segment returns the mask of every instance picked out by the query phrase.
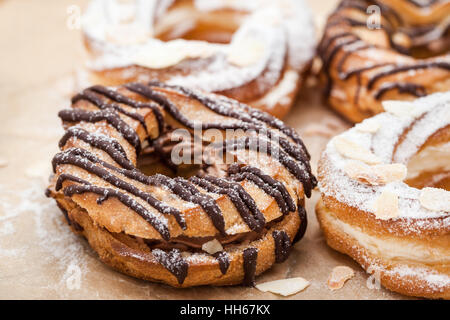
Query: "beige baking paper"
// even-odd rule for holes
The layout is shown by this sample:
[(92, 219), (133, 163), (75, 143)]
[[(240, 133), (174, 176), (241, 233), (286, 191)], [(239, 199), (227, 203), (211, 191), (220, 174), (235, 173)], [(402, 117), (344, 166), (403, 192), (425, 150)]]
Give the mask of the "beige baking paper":
[[(378, 288), (375, 276), (369, 276), (353, 261), (327, 247), (315, 217), (314, 205), (318, 198), (317, 190), (307, 202), (309, 224), (305, 238), (295, 246), (288, 260), (275, 266), (257, 279), (257, 283), (290, 277), (303, 277), (312, 283), (303, 291), (287, 298), (245, 287), (204, 287), (188, 289), (176, 289), (135, 279), (118, 273), (100, 262), (85, 240), (73, 235), (55, 203), (45, 198), (44, 192), (51, 169), (50, 162), (57, 150), (57, 142), (63, 133), (57, 111), (69, 106), (69, 98), (79, 84), (79, 71), (82, 66), (82, 42), (75, 18), (87, 1), (65, 0), (0, 0), (0, 238), (0, 299), (250, 299), (400, 299), (405, 297)], [(323, 105), (321, 91), (309, 80), (292, 112), (287, 117), (287, 123), (298, 130), (312, 155), (312, 164), (315, 171), (319, 155), (330, 136), (348, 128), (348, 124)], [(327, 279), (333, 268), (340, 265), (352, 267), (357, 274), (340, 290), (330, 291), (327, 286)], [(336, 5), (334, 0), (310, 0), (319, 27), (324, 23), (326, 15)]]

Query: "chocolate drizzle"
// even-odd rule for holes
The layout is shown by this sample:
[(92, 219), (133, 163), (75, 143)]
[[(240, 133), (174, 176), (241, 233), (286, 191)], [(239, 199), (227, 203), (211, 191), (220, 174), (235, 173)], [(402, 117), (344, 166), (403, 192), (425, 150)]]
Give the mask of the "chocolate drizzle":
[(158, 124), (159, 133), (163, 132), (164, 120), (163, 115), (159, 107), (153, 103), (142, 103), (136, 100), (134, 100), (114, 90), (98, 85), (86, 89), (81, 93), (72, 98), (72, 104), (74, 104), (80, 100), (84, 100), (88, 101), (101, 109), (110, 108), (122, 113), (140, 122), (147, 131), (145, 120), (139, 113), (132, 113), (125, 110), (119, 105), (103, 101), (98, 95), (102, 95), (115, 102), (124, 104), (135, 109), (148, 108), (152, 110)]
[(422, 97), (426, 95), (426, 90), (422, 85), (418, 85), (411, 83), (386, 83), (382, 85), (381, 85), (374, 95), (377, 100), (379, 100), (383, 97), (385, 93), (392, 90), (397, 89), (399, 93), (407, 93), (413, 95), (417, 97)]
[(58, 113), (58, 115), (63, 121), (76, 122), (82, 121), (87, 122), (93, 122), (106, 121), (122, 135), (136, 150), (137, 155), (140, 151), (141, 147), (140, 139), (135, 130), (132, 129), (125, 121), (121, 120), (118, 114), (111, 109), (107, 109), (99, 111), (91, 112), (86, 110), (80, 109), (71, 109), (69, 110), (63, 110)]
[(281, 230), (275, 230), (272, 234), (274, 240), (275, 246), (275, 262), (277, 263), (281, 263), (285, 261), (288, 257), (290, 252), (291, 246), (291, 242), (289, 236), (285, 231)]
[(255, 284), (256, 267), (257, 263), (258, 249), (253, 247), (252, 247), (245, 249), (243, 252), (243, 261), (244, 275), (243, 284), (247, 286), (254, 286)]
[(308, 174), (306, 169), (299, 166), (303, 165), (288, 156), (288, 154), (269, 141), (260, 137), (247, 137), (233, 140), (226, 140), (222, 145), (222, 150), (230, 150), (249, 149), (261, 152), (265, 152), (267, 155), (275, 157), (283, 166), (287, 168), (289, 172), (293, 174), (298, 180), (302, 182), (306, 196), (310, 198), (312, 189), (316, 185), (316, 180), (312, 178), (312, 174)]
[[(289, 146), (296, 158), (300, 161), (310, 160), (310, 156), (303, 142), (295, 131), (291, 128), (287, 126), (280, 120), (272, 116), (257, 109), (249, 108), (248, 106), (227, 98), (218, 96), (216, 97), (217, 101), (214, 100), (206, 96), (202, 96), (191, 90), (183, 87), (165, 84), (157, 81), (149, 82), (149, 87), (156, 87), (168, 89), (178, 92), (198, 101), (209, 109), (218, 114), (236, 119), (242, 121), (240, 129), (264, 129), (262, 123), (271, 127), (278, 129), (300, 146), (300, 148), (294, 147), (285, 139), (281, 137), (285, 146)], [(242, 108), (245, 112), (234, 111), (236, 107)]]
[[(213, 195), (226, 195), (251, 231), (258, 235), (265, 231), (266, 220), (253, 198), (242, 185), (243, 180), (249, 181), (275, 200), (283, 216), (299, 209), (300, 216), (305, 209), (297, 205), (286, 186), (265, 173), (259, 168), (234, 164), (227, 167), (227, 176), (219, 178), (211, 175), (197, 176), (186, 179), (180, 177), (172, 178), (159, 174), (147, 176), (137, 169), (118, 140), (97, 132), (91, 132), (80, 126), (74, 125), (67, 129), (59, 144), (63, 151), (55, 155), (52, 163), (54, 172), (58, 174), (54, 187), (56, 192), (61, 191), (67, 197), (92, 193), (97, 195), (97, 204), (101, 205), (109, 199), (114, 198), (146, 220), (161, 236), (166, 243), (171, 240), (168, 221), (163, 215), (171, 215), (183, 231), (188, 228), (183, 214), (176, 208), (167, 205), (153, 196), (149, 186), (178, 197), (182, 200), (199, 206), (206, 213), (221, 236), (226, 236), (224, 216)], [(116, 90), (101, 86), (90, 87), (72, 99), (73, 105), (83, 99), (100, 109), (94, 111), (86, 110), (84, 105), (77, 105), (74, 109), (60, 111), (59, 116), (67, 124), (82, 122), (97, 123), (103, 121), (118, 132), (139, 154), (141, 146), (141, 138), (122, 114), (139, 122), (148, 132), (145, 118), (141, 113), (131, 112), (125, 106), (136, 109), (150, 108), (158, 123), (158, 138), (169, 128), (164, 121), (162, 110), (189, 129), (196, 129), (199, 123), (186, 117), (168, 96), (170, 90), (195, 100), (213, 112), (232, 119), (215, 123), (202, 123), (201, 129), (252, 129), (252, 136), (223, 142), (216, 147), (226, 151), (243, 149), (264, 152), (279, 162), (296, 178), (302, 183), (305, 194), (309, 197), (317, 182), (311, 171), (308, 152), (295, 131), (276, 118), (224, 97), (210, 97), (182, 87), (170, 86), (157, 82), (147, 85), (135, 83), (128, 84), (120, 89), (150, 100), (150, 102), (140, 102)], [(152, 253), (163, 266), (176, 277), (179, 284), (183, 284), (188, 272), (188, 265), (178, 249), (167, 251), (153, 248)], [(252, 247), (243, 250), (244, 270), (244, 284), (253, 285), (256, 272), (258, 250)], [(287, 258), (291, 244), (286, 232), (277, 230), (272, 233), (275, 243), (276, 262), (282, 262)], [(62, 165), (73, 166), (103, 180), (105, 184), (100, 187), (74, 174), (63, 173), (57, 167)], [(78, 139), (106, 153), (117, 165), (105, 161), (91, 151), (75, 147), (67, 148), (66, 144), (70, 138)], [(212, 255), (217, 259), (221, 273), (225, 275), (231, 264), (229, 253), (223, 251)], [(149, 187), (139, 188), (139, 183)], [(307, 223), (302, 219), (302, 227)], [(151, 210), (156, 209), (160, 215)]]
[[(58, 153), (53, 160), (53, 166), (64, 164), (69, 164), (77, 166), (103, 179), (107, 182), (116, 187), (126, 191), (146, 201), (150, 205), (156, 209), (161, 213), (165, 213), (172, 214), (181, 228), (186, 229), (186, 223), (180, 212), (176, 209), (168, 206), (155, 198), (150, 194), (141, 190), (133, 185), (117, 177), (101, 167), (94, 164), (86, 159), (76, 155), (68, 153)], [(62, 180), (58, 180), (67, 177), (60, 175), (55, 186), (56, 192), (62, 187)], [(71, 178), (72, 182), (73, 178)]]
[(137, 213), (149, 223), (154, 229), (158, 231), (162, 238), (167, 241), (170, 240), (170, 233), (167, 224), (162, 221), (152, 214), (143, 206), (137, 202), (131, 197), (126, 194), (113, 189), (94, 186), (95, 185), (88, 185), (84, 184), (82, 185), (70, 185), (64, 189), (64, 195), (70, 197), (76, 194), (93, 193), (100, 195), (100, 196), (97, 200), (97, 204), (101, 205), (103, 202), (112, 197), (116, 198), (122, 203), (126, 206), (130, 208)]
[(252, 231), (260, 232), (263, 228), (265, 224), (265, 218), (257, 207), (253, 199), (240, 184), (229, 182), (224, 179), (217, 178), (212, 176), (206, 176), (202, 178), (196, 177), (191, 177), (190, 181), (210, 192), (227, 195), (244, 221)]
[(307, 218), (307, 214), (305, 208), (301, 206), (298, 206), (298, 211), (299, 217), (301, 221), (300, 223), (301, 223), (299, 228), (293, 240), (292, 244), (294, 244), (301, 240), (304, 236), (307, 228), (308, 223)]
[(69, 139), (73, 137), (77, 138), (89, 144), (94, 147), (102, 150), (108, 154), (114, 161), (122, 167), (128, 169), (133, 169), (134, 167), (133, 163), (128, 159), (125, 151), (118, 141), (107, 136), (103, 135), (90, 133), (83, 129), (76, 127), (70, 127), (66, 132), (59, 142), (59, 147), (63, 148)]
[(167, 270), (175, 276), (177, 280), (180, 285), (184, 283), (185, 278), (187, 277), (189, 264), (185, 261), (181, 255), (180, 251), (178, 249), (174, 249), (168, 252), (158, 249), (153, 249), (152, 253), (159, 263), (163, 265)]
[(225, 222), (220, 209), (217, 205), (214, 199), (206, 194), (201, 193), (191, 184), (186, 180), (182, 178), (178, 178), (172, 179), (167, 177), (163, 175), (157, 174), (157, 175), (150, 177), (154, 184), (158, 184), (163, 185), (167, 187), (175, 194), (185, 201), (186, 201), (200, 205), (204, 211), (208, 214), (217, 230), (223, 235), (226, 235), (225, 228)]
[(242, 167), (242, 168), (236, 165), (231, 165), (228, 171), (234, 180), (238, 181), (242, 181), (246, 179), (253, 182), (260, 188), (275, 199), (283, 214), (285, 215), (292, 211), (296, 210), (295, 204), (284, 185), (280, 182), (272, 178), (271, 176), (263, 174), (261, 170), (255, 167), (248, 166)]
[[(415, 70), (432, 69), (450, 70), (450, 61), (428, 61), (420, 60), (415, 63), (408, 64), (386, 63), (379, 63), (349, 71), (343, 72), (344, 65), (354, 53), (369, 49), (382, 50), (391, 50), (377, 45), (368, 44), (361, 40), (356, 32), (353, 32), (352, 27), (366, 26), (366, 20), (355, 20), (347, 15), (347, 9), (359, 10), (365, 15), (368, 6), (372, 4), (378, 5), (384, 18), (381, 27), (388, 37), (391, 47), (403, 54), (408, 54), (410, 50), (401, 47), (392, 40), (395, 33), (400, 30), (411, 38), (413, 44), (422, 45), (428, 41), (436, 40), (434, 29), (439, 26), (441, 37), (447, 32), (445, 26), (429, 25), (423, 30), (416, 30), (410, 27), (401, 28), (404, 23), (396, 11), (376, 1), (361, 1), (343, 0), (329, 19), (327, 25), (327, 30), (324, 35), (319, 46), (318, 53), (324, 63), (322, 69), (327, 81), (326, 90), (327, 97), (331, 93), (335, 76), (330, 70), (335, 66), (339, 80), (344, 81), (356, 75), (356, 87), (354, 104), (358, 106), (360, 92), (363, 85), (368, 89), (376, 100), (381, 100), (386, 93), (396, 89), (399, 93), (408, 94), (418, 98), (428, 93), (425, 87), (411, 82), (393, 83), (383, 83), (376, 89), (377, 83), (390, 76)], [(411, 0), (411, 3), (423, 8), (431, 6), (436, 2), (432, 0), (427, 3), (421, 3)], [(362, 74), (371, 71), (367, 81), (363, 82)], [(333, 61), (339, 53), (340, 57), (337, 62)], [(430, 33), (434, 37), (423, 38)], [(335, 32), (334, 26), (338, 26)]]
[(230, 265), (230, 262), (228, 253), (225, 251), (220, 251), (222, 252), (218, 252), (213, 255), (217, 260), (219, 264), (219, 266), (221, 273), (225, 275)]

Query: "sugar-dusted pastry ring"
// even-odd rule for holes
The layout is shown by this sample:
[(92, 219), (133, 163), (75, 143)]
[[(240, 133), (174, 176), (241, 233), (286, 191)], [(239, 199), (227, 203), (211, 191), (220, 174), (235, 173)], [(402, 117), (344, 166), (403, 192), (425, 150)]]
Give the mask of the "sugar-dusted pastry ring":
[[(266, 270), (274, 263), (286, 261), (292, 244), (303, 236), (306, 227), (305, 196), (309, 196), (316, 181), (310, 170), (308, 153), (297, 134), (274, 117), (227, 98), (154, 82), (149, 84), (132, 83), (116, 88), (96, 86), (87, 89), (73, 98), (72, 109), (60, 111), (66, 132), (60, 142), (61, 151), (53, 159), (54, 175), (47, 194), (55, 199), (75, 232), (82, 234), (104, 262), (126, 274), (179, 287), (210, 285), (253, 284), (255, 276)], [(221, 142), (214, 140), (213, 146), (226, 149), (222, 157), (232, 154), (232, 162), (216, 165), (203, 163), (198, 174), (188, 179), (178, 177), (172, 178), (159, 174), (148, 176), (135, 167), (140, 150), (151, 148), (158, 140), (176, 129), (192, 130), (204, 143), (212, 141), (207, 128), (226, 138)], [(202, 247), (214, 239), (221, 243), (223, 250), (212, 253)], [(227, 129), (236, 129), (237, 135), (229, 137), (225, 135)], [(200, 133), (195, 131), (195, 127), (201, 127)], [(264, 142), (267, 148), (261, 148)]]
[[(389, 289), (406, 295), (450, 299), (450, 201), (449, 193), (450, 181), (450, 92), (434, 94), (411, 102), (384, 102), (389, 111), (378, 115), (365, 121), (330, 141), (320, 160), (318, 170), (319, 187), (322, 197), (316, 208), (317, 216), (328, 244), (333, 248), (351, 257)], [(350, 141), (365, 149), (365, 154), (371, 151), (371, 156), (364, 161), (352, 159), (352, 154), (343, 152), (342, 141)], [(363, 161), (379, 162), (372, 170), (354, 174), (351, 169), (364, 164), (363, 168), (372, 168)], [(408, 173), (397, 176), (401, 164), (407, 165)], [(443, 196), (426, 200), (431, 191)], [(391, 171), (381, 180), (382, 170), (389, 167)]]
[[(323, 64), (321, 74), (326, 83), (326, 94), (329, 104), (345, 117), (353, 122), (358, 122), (383, 111), (381, 100), (409, 100), (436, 92), (442, 92), (450, 89), (450, 57), (448, 53), (450, 49), (450, 1), (431, 1), (422, 5), (412, 0), (395, 0), (363, 1), (343, 0), (327, 21), (324, 34), (318, 48), (318, 52)], [(376, 22), (380, 22), (380, 28), (376, 28)], [(381, 17), (376, 11), (380, 9)]]
[(240, 1), (208, 0), (183, 0), (173, 1), (161, 0), (120, 2), (115, 0), (93, 0), (83, 18), (83, 30), (85, 46), (89, 57), (89, 70), (91, 83), (114, 86), (129, 82), (146, 82), (155, 80), (221, 94), (265, 111), (280, 118), (288, 112), (292, 105), (314, 53), (315, 41), (313, 22), (308, 8), (302, 0), (267, 1), (263, 0)]

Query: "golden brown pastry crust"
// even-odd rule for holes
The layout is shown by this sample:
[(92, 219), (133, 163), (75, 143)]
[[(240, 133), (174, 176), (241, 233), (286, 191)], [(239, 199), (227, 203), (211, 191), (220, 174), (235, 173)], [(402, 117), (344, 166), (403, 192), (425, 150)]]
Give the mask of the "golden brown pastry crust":
[[(403, 276), (399, 273), (390, 271), (396, 268), (407, 267), (411, 267), (411, 264), (405, 264), (390, 260), (378, 255), (375, 255), (363, 246), (354, 238), (345, 233), (329, 219), (330, 212), (321, 199), (316, 206), (316, 213), (321, 227), (323, 231), (328, 245), (338, 251), (351, 257), (362, 266), (362, 268), (374, 276), (376, 281), (380, 281), (381, 285), (392, 291), (400, 293), (404, 295), (437, 299), (441, 298), (446, 299), (450, 299), (450, 287), (435, 289), (422, 277), (415, 274), (410, 274), (407, 276)], [(419, 266), (429, 272), (436, 272), (436, 267), (430, 267), (426, 265)], [(449, 273), (448, 265), (446, 268), (438, 268), (437, 270)], [(448, 244), (449, 239), (448, 234), (446, 240)], [(370, 225), (366, 225), (367, 229), (370, 229)]]
[[(89, 88), (73, 98), (73, 109), (59, 112), (67, 132), (59, 143), (62, 151), (53, 158), (54, 175), (48, 192), (65, 214), (74, 231), (86, 237), (103, 261), (126, 274), (179, 287), (202, 285), (252, 284), (255, 276), (266, 270), (275, 262), (282, 262), (287, 258), (292, 243), (302, 237), (306, 226), (305, 195), (309, 196), (316, 182), (310, 171), (308, 154), (295, 132), (273, 117), (226, 98), (154, 82), (147, 85), (134, 83), (114, 89), (98, 86)], [(200, 176), (185, 179), (180, 177), (172, 178), (161, 175), (147, 176), (135, 168), (138, 155), (149, 139), (153, 145), (177, 128), (191, 130), (198, 123), (215, 130), (225, 137), (224, 147), (240, 141), (245, 144), (231, 151), (238, 163), (226, 163), (221, 166), (210, 165), (202, 168)], [(216, 238), (223, 245), (223, 250), (214, 255), (201, 250), (202, 245)], [(270, 145), (269, 152), (259, 148), (251, 149), (250, 140), (260, 144), (264, 141)], [(239, 129), (238, 135), (228, 138), (225, 134), (230, 128)], [(214, 138), (201, 131), (200, 139), (205, 143)]]
[[(445, 209), (427, 211), (421, 199), (424, 186), (444, 189), (448, 190), (448, 168), (440, 166), (435, 168), (427, 167), (430, 163), (423, 164), (422, 171), (427, 174), (419, 174), (405, 181), (410, 187), (400, 181), (384, 185), (368, 185), (351, 178), (346, 171), (345, 163), (352, 160), (345, 156), (338, 156), (339, 152), (332, 149), (333, 139), (320, 159), (318, 167), (318, 179), (322, 197), (316, 207), (316, 213), (327, 242), (333, 249), (348, 255), (356, 261), (368, 272), (375, 275), (383, 286), (401, 294), (431, 298), (450, 299), (450, 240), (449, 209)], [(342, 135), (348, 139), (370, 142), (363, 147), (379, 155), (384, 148), (390, 150), (392, 144), (392, 153), (387, 154), (381, 159), (391, 165), (399, 159), (406, 165), (412, 156), (433, 148), (447, 148), (450, 136), (450, 109), (448, 109), (448, 94), (441, 95), (437, 94), (408, 105), (410, 113), (400, 115), (385, 113), (367, 120)], [(398, 197), (398, 214), (390, 219), (378, 216), (374, 203), (384, 190), (392, 192)], [(380, 128), (371, 133), (360, 131), (367, 123), (380, 124)], [(437, 180), (432, 179), (433, 174), (443, 174), (444, 178)], [(335, 181), (341, 181), (341, 190), (336, 189)], [(386, 134), (391, 135), (392, 142), (386, 142)], [(360, 139), (366, 134), (371, 138)], [(415, 115), (413, 110), (420, 110), (424, 108)], [(409, 154), (406, 158), (404, 152)], [(338, 178), (340, 174), (346, 175)]]
[[(409, 100), (436, 92), (442, 92), (450, 89), (450, 58), (448, 54), (450, 43), (448, 29), (449, 23), (450, 5), (449, 1), (435, 1), (423, 7), (409, 0), (381, 1), (353, 1), (343, 0), (329, 18), (318, 51), (323, 64), (321, 75), (326, 83), (326, 93), (329, 104), (346, 118), (353, 122), (358, 122), (383, 111), (381, 100)], [(381, 27), (372, 26), (378, 19)], [(378, 12), (374, 8), (380, 9), (381, 16), (377, 16)]]

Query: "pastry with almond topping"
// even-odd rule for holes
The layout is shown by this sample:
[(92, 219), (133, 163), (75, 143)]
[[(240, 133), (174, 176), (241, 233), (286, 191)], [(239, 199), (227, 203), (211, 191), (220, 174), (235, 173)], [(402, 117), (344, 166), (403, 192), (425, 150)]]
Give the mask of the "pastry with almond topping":
[(146, 1), (128, 0), (93, 0), (83, 18), (83, 28), (85, 44), (89, 57), (89, 71), (92, 84), (117, 85), (129, 82), (146, 82), (155, 80), (221, 94), (263, 110), (281, 118), (288, 112), (291, 107), (315, 52), (315, 36), (311, 13), (303, 0), (280, 0), (276, 1), (258, 0), (235, 1), (217, 0), (150, 0)]
[(331, 140), (323, 153), (318, 166), (319, 188), (322, 196), (316, 207), (317, 216), (328, 243), (331, 247), (353, 258), (367, 271), (372, 273), (386, 288), (406, 295), (433, 298), (450, 298), (450, 92), (434, 94), (411, 102), (399, 101), (383, 101), (385, 112), (366, 120)]

